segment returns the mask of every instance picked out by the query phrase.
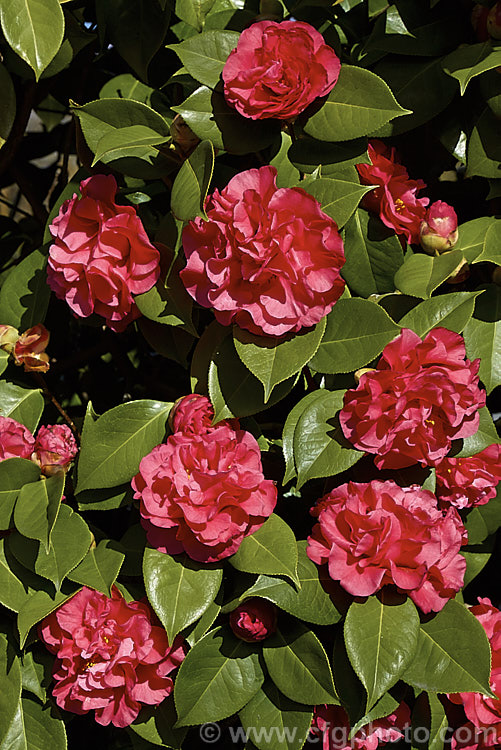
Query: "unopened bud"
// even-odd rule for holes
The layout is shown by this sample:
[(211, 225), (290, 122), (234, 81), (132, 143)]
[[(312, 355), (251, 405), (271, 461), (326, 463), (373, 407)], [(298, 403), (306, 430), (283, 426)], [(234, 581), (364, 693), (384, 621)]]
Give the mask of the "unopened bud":
[(173, 142), (182, 153), (184, 155), (191, 153), (201, 140), (193, 132), (180, 115), (179, 114), (175, 116), (170, 128), (170, 132)]
[(422, 221), (420, 229), (420, 242), (421, 246), (426, 253), (430, 255), (438, 255), (452, 249), (458, 240), (457, 217), (456, 213), (452, 207), (443, 201), (435, 201), (428, 209), (425, 219)]
[(19, 333), (17, 329), (9, 325), (0, 325), (0, 347), (11, 355), (17, 342), (19, 338)]
[(501, 40), (501, 2), (497, 2), (490, 10), (487, 16), (487, 20), (486, 24), (488, 33), (492, 38), (497, 40)]
[(49, 368), (49, 356), (44, 352), (48, 344), (50, 335), (48, 330), (41, 323), (24, 332), (18, 339), (12, 352), (16, 364), (20, 366), (23, 365), (25, 371), (46, 372)]
[(359, 370), (355, 371), (354, 376), (355, 380), (357, 384), (358, 385), (362, 376), (367, 373), (375, 371), (375, 368), (360, 368)]

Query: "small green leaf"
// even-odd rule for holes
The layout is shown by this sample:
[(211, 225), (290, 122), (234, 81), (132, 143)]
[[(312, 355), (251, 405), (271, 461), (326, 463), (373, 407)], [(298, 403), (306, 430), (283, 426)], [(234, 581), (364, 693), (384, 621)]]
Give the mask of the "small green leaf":
[(177, 726), (186, 726), (221, 720), (240, 710), (258, 691), (264, 680), (264, 674), (260, 665), (258, 652), (249, 644), (235, 637), (228, 627), (220, 627), (207, 634), (190, 650), (181, 665), (175, 681), (174, 695), (178, 719)]
[(282, 484), (284, 486), (292, 479), (297, 476), (297, 473), (294, 456), (294, 434), (299, 419), (309, 403), (322, 396), (322, 390), (317, 390), (308, 394), (295, 405), (287, 417), (282, 436), (282, 448), (286, 465), (286, 469)]
[(486, 406), (479, 410), (480, 419), (478, 431), (473, 435), (467, 438), (463, 439), (463, 445), (462, 449), (457, 455), (457, 457), (470, 456), (480, 452), (485, 448), (495, 443), (499, 443), (499, 439), (496, 428), (493, 422), (489, 411)]
[(55, 56), (63, 40), (64, 30), (64, 17), (59, 0), (11, 0), (0, 4), (0, 20), (7, 43), (33, 69), (37, 81), (44, 70)]
[(214, 600), (220, 587), (222, 578), (222, 569), (196, 563), (185, 556), (173, 556), (151, 549), (145, 549), (143, 564), (144, 582), (149, 601), (166, 630), (169, 642), (171, 645), (177, 634), (200, 618)]
[(442, 61), (442, 65), (445, 71), (451, 76), (457, 79), (460, 85), (460, 89), (461, 95), (463, 95), (469, 83), (474, 77), (494, 68), (501, 65), (501, 48), (492, 46), (492, 40), (481, 43), (470, 45), (463, 45), (459, 48), (445, 57)]
[(298, 622), (291, 632), (283, 633), (278, 631), (263, 643), (263, 656), (270, 676), (277, 688), (288, 698), (308, 705), (338, 703), (329, 662), (322, 645), (314, 633)]
[(308, 120), (305, 127), (306, 133), (322, 141), (342, 141), (354, 139), (370, 134), (392, 119), (402, 115), (409, 114), (409, 110), (402, 108), (396, 100), (387, 84), (371, 71), (351, 65), (342, 65), (338, 81), (321, 109)]
[(117, 548), (117, 543), (110, 540), (106, 539), (100, 541), (97, 547), (89, 549), (86, 555), (78, 565), (69, 573), (68, 578), (73, 581), (94, 589), (111, 597), (112, 591), (112, 587), (116, 580), (126, 556)]
[(467, 167), (466, 176), (471, 177), (475, 175), (488, 178), (496, 179), (501, 177), (501, 141), (499, 137), (499, 120), (489, 107), (486, 107), (478, 119), (472, 131), (468, 142), (467, 157)]
[(475, 262), (480, 262), (489, 261), (501, 266), (501, 252), (500, 248), (501, 244), (501, 219), (495, 219), (488, 228), (485, 237), (482, 251), (479, 256), (475, 259)]
[(59, 607), (72, 596), (75, 592), (68, 595), (58, 591), (53, 598), (43, 590), (39, 590), (32, 593), (27, 599), (21, 608), (18, 615), (17, 623), (20, 639), (20, 646), (23, 647), (32, 625), (33, 626), (42, 620), (53, 611)]
[(488, 394), (496, 387), (501, 384), (501, 358), (498, 354), (501, 350), (501, 321), (486, 322), (472, 318), (464, 328), (464, 337), (467, 355), (470, 360), (480, 358), (479, 376), (485, 387)]
[(188, 221), (199, 216), (207, 218), (204, 207), (205, 202), (214, 167), (214, 149), (212, 143), (207, 140), (203, 140), (183, 164), (173, 184), (171, 198), (171, 206), (172, 212), (177, 219), (184, 221)]
[(129, 728), (147, 742), (174, 750), (181, 750), (183, 741), (187, 733), (187, 729), (173, 729), (177, 718), (172, 697), (168, 697), (159, 706), (144, 706), (138, 716)]
[(417, 253), (407, 256), (403, 264), (397, 271), (395, 275), (395, 285), (402, 293), (425, 299), (430, 298), (433, 291), (438, 287), (457, 270), (463, 259), (462, 250), (453, 250), (440, 256), (432, 257), (425, 254)]
[(0, 633), (0, 749), (7, 750), (8, 746), (4, 743), (9, 734), (9, 730), (15, 720), (19, 702), (21, 697), (21, 671), (20, 662), (15, 653), (15, 650), (4, 635)]
[(277, 175), (276, 182), (278, 188), (291, 187), (298, 184), (300, 176), (299, 170), (293, 165), (288, 157), (288, 152), (292, 144), (292, 138), (286, 132), (281, 132), (281, 145), (277, 154), (268, 162), (277, 169)]
[(0, 462), (0, 529), (5, 530), (10, 527), (11, 517), (18, 494), (22, 487), (26, 484), (36, 482), (40, 476), (40, 469), (35, 463), (27, 459), (16, 458), (12, 458)]
[(482, 252), (487, 231), (496, 220), (494, 217), (481, 217), (465, 223), (458, 227), (458, 241), (453, 249), (461, 250), (465, 258), (469, 263), (473, 263)]
[(33, 432), (36, 428), (40, 419), (44, 406), (44, 400), (39, 389), (27, 389), (6, 381), (0, 381), (0, 415), (4, 417), (9, 417), (21, 423)]
[(312, 710), (297, 702), (286, 698), (276, 687), (272, 682), (268, 680), (245, 707), (238, 714), (247, 735), (259, 750), (301, 750), (310, 730), (312, 716)]
[(146, 146), (155, 146), (166, 142), (170, 136), (162, 135), (145, 125), (134, 125), (121, 128), (105, 133), (98, 142), (95, 155), (91, 166), (93, 166), (105, 156), (110, 157), (109, 161), (115, 158), (120, 158), (123, 154), (124, 149), (136, 148), (141, 149)]
[(470, 320), (474, 310), (476, 297), (482, 292), (457, 292), (426, 299), (411, 310), (399, 321), (399, 326), (403, 328), (409, 328), (422, 337), (429, 333), (434, 327), (443, 327), (460, 334)]
[(18, 328), (21, 333), (31, 327), (44, 321), (50, 297), (50, 288), (47, 283), (46, 270), (47, 254), (38, 249), (31, 253), (16, 266), (4, 281), (0, 290), (0, 322)]
[(372, 187), (348, 181), (337, 179), (322, 178), (309, 182), (305, 180), (299, 186), (303, 188), (315, 198), (321, 204), (322, 210), (329, 216), (336, 221), (339, 228), (344, 226), (356, 210), (363, 196), (372, 189)]
[(226, 31), (208, 31), (185, 40), (179, 44), (168, 45), (169, 48), (176, 52), (182, 63), (190, 75), (202, 84), (214, 88), (218, 82), (225, 63), (231, 51), (236, 47), (240, 34), (236, 32)]
[(29, 597), (24, 585), (12, 570), (11, 565), (12, 562), (6, 554), (5, 543), (5, 539), (0, 539), (0, 603), (14, 612), (18, 612)]
[(288, 577), (299, 586), (299, 582), (297, 574), (297, 566), (298, 556), (296, 542), (293, 530), (278, 516), (273, 513), (259, 529), (249, 536), (245, 537), (236, 553), (229, 559), (234, 568), (243, 572), (273, 575), (283, 575)]
[(39, 481), (24, 485), (20, 491), (14, 511), (14, 520), (16, 527), (20, 533), (29, 538), (40, 541), (48, 554), (50, 548), (52, 531), (58, 515), (65, 482), (64, 473), (60, 472), (48, 478), (42, 477)]

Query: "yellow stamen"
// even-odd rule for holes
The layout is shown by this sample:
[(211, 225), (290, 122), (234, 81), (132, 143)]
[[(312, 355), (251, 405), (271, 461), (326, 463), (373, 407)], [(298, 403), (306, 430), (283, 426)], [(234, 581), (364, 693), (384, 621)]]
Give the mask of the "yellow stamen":
[(397, 213), (401, 213), (404, 209), (405, 207), (405, 203), (399, 198), (398, 197), (395, 201), (395, 211), (396, 209)]

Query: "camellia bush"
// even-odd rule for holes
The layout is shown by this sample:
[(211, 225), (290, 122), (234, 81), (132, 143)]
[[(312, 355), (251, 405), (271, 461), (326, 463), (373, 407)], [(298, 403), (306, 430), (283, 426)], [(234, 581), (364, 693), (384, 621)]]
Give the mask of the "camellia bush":
[(373, 750), (390, 742), (414, 750), (484, 750), (501, 746), (501, 545), (501, 445), (496, 428), (501, 411), (501, 121), (501, 2), (449, 0), (1, 0), (0, 238), (0, 750), (117, 750), (231, 748), (242, 750)]

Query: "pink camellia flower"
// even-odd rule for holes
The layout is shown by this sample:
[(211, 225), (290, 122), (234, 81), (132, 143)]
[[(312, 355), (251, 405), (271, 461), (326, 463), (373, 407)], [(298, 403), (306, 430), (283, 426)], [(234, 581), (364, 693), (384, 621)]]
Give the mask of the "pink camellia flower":
[(420, 243), (425, 252), (431, 255), (439, 254), (449, 250), (457, 243), (458, 237), (458, 221), (456, 212), (451, 206), (442, 201), (435, 201), (428, 209), (425, 217), (420, 226)]
[(411, 720), (410, 710), (406, 703), (401, 703), (392, 715), (373, 721), (359, 729), (355, 735), (350, 738), (350, 721), (344, 708), (337, 705), (323, 705), (315, 706), (313, 715), (312, 726), (310, 731), (313, 738), (321, 737), (322, 743), (322, 750), (376, 750), (377, 746), (403, 739), (405, 730), (410, 726)]
[[(491, 646), (492, 662), (490, 682), (491, 690), (496, 694), (496, 698), (489, 698), (479, 693), (461, 693), (449, 695), (449, 699), (454, 703), (462, 705), (469, 723), (458, 731), (458, 736), (455, 743), (457, 747), (477, 747), (481, 748), (497, 746), (501, 744), (501, 611), (494, 607), (488, 598), (478, 598), (479, 604), (472, 607), (470, 611), (477, 618), (484, 628)], [(472, 731), (469, 740), (467, 732), (463, 732), (463, 738), (459, 732), (468, 728)]]
[(170, 647), (165, 632), (147, 603), (140, 601), (127, 602), (114, 586), (111, 599), (99, 592), (84, 586), (79, 592), (43, 620), (39, 627), (40, 636), (49, 650), (57, 656), (53, 670), (53, 677), (56, 683), (53, 694), (59, 707), (77, 714), (83, 714), (95, 709), (95, 720), (102, 725), (112, 724), (117, 727), (127, 727), (134, 721), (143, 705), (159, 705), (173, 690), (173, 680), (169, 675), (184, 659), (185, 649), (183, 640), (179, 635)]
[(167, 442), (154, 448), (140, 463), (139, 472), (132, 481), (136, 499), (141, 499), (140, 510), (149, 543), (158, 549), (169, 554), (187, 553), (192, 559), (203, 562), (215, 562), (236, 552), (244, 538), (257, 530), (272, 513), (276, 503), (277, 493), (275, 485), (263, 477), (260, 449), (254, 437), (246, 431), (231, 429), (227, 424), (222, 424), (202, 434), (178, 432), (168, 437)]
[(471, 457), (455, 458), (445, 458), (436, 465), (436, 492), (442, 506), (450, 504), (458, 508), (469, 508), (486, 504), (491, 499), (496, 496), (496, 488), (501, 479), (501, 444), (494, 444)]
[(411, 180), (406, 169), (398, 161), (395, 148), (388, 149), (381, 141), (375, 140), (369, 143), (368, 152), (372, 164), (356, 164), (362, 185), (378, 185), (364, 197), (363, 204), (369, 211), (377, 213), (384, 224), (398, 234), (404, 236), (409, 243), (418, 243), (420, 238), (420, 228), (426, 213), (426, 207), (429, 202), (429, 198), (417, 198), (416, 193), (427, 186), (422, 180)]
[(213, 426), (214, 412), (213, 407), (209, 399), (205, 396), (193, 393), (180, 398), (175, 402), (169, 415), (169, 424), (173, 432), (180, 432), (192, 434), (201, 434), (209, 432), (217, 426), (224, 424), (234, 429), (239, 429), (239, 423), (238, 419), (224, 420)]
[(391, 480), (385, 481), (374, 480), (369, 483), (348, 483), (336, 488), (318, 502), (310, 512), (319, 519), (308, 539), (307, 554), (312, 561), (319, 565), (327, 564), (331, 579), (338, 581), (344, 589), (354, 596), (369, 596), (388, 584), (394, 584), (409, 596), (424, 613), (440, 611), (449, 599), (455, 596), (463, 585), (466, 560), (459, 554), (460, 548), (468, 539), (458, 512), (453, 507), (444, 512), (438, 510), (436, 497), (432, 493), (417, 486), (402, 488)]
[(275, 605), (268, 601), (257, 597), (251, 597), (230, 613), (229, 623), (232, 630), (235, 635), (242, 640), (249, 642), (261, 641), (267, 638), (276, 631), (277, 617), (277, 613)]
[(37, 461), (40, 465), (43, 473), (46, 475), (51, 475), (61, 470), (67, 470), (70, 464), (75, 457), (78, 451), (78, 447), (74, 437), (69, 427), (65, 425), (50, 425), (40, 427), (36, 437), (34, 448)]
[(230, 54), (223, 69), (224, 93), (227, 102), (245, 117), (253, 119), (277, 118), (284, 120), (293, 118), (303, 111), (316, 99), (329, 93), (337, 82), (341, 66), (339, 58), (331, 47), (326, 44), (321, 34), (309, 24), (301, 21), (287, 21), (282, 23), (266, 20), (252, 24), (240, 34), (237, 46)]
[(17, 365), (23, 365), (25, 371), (43, 372), (47, 372), (49, 368), (49, 358), (45, 351), (49, 341), (50, 335), (49, 331), (41, 323), (29, 329), (19, 336), (13, 348), (12, 354)]
[(478, 371), (480, 360), (470, 361), (465, 358), (465, 345), (461, 336), (444, 328), (434, 328), (423, 339), (407, 328), (385, 347), (376, 369), (363, 374), (356, 389), (350, 389), (344, 395), (344, 405), (339, 415), (342, 431), (357, 449), (375, 454), (374, 462), (379, 469), (398, 469), (418, 462), (424, 465), (432, 465), (445, 457), (450, 449), (452, 440), (471, 436), (477, 431), (479, 423), (479, 409), (485, 405), (486, 395), (479, 387)]
[(15, 420), (8, 417), (0, 416), (0, 461), (15, 457), (30, 459), (34, 449), (35, 439), (31, 432), (21, 424)]
[(198, 218), (187, 225), (183, 232), (183, 243), (188, 265), (179, 274), (191, 296), (204, 307), (214, 308), (216, 319), (225, 326), (234, 323), (256, 334), (279, 336), (314, 325), (329, 312), (344, 290), (344, 282), (339, 273), (345, 261), (343, 244), (335, 222), (322, 212), (320, 204), (301, 188), (276, 188), (276, 168), (271, 165), (238, 173), (221, 192), (215, 190), (206, 204), (208, 222)]
[(117, 184), (114, 176), (96, 175), (80, 182), (81, 199), (76, 195), (64, 202), (58, 215), (49, 228), (56, 241), (49, 249), (48, 272), (48, 282), (58, 298), (65, 299), (76, 316), (87, 317), (94, 313), (101, 315), (112, 330), (121, 331), (133, 320), (140, 315), (132, 295), (144, 293), (153, 287), (160, 275), (159, 252), (150, 242), (135, 209), (130, 206), (120, 206), (115, 203)]

